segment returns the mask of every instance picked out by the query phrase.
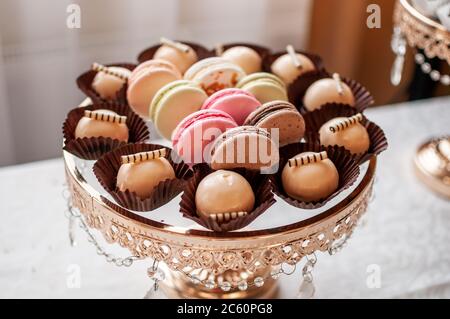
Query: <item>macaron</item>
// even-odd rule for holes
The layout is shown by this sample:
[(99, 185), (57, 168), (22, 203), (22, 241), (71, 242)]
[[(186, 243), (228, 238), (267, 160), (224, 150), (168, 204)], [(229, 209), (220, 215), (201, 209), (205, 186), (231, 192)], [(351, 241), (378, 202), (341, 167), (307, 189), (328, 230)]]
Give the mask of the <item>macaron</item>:
[(245, 73), (249, 74), (261, 71), (262, 63), (262, 59), (260, 55), (253, 49), (249, 47), (243, 46), (234, 46), (224, 51), (221, 56), (225, 59), (230, 61), (235, 64), (239, 66), (243, 69)]
[(210, 57), (197, 62), (188, 69), (184, 75), (185, 79), (194, 81), (200, 84), (200, 85), (209, 96), (218, 91), (226, 88), (235, 87), (238, 82), (246, 75), (242, 68), (223, 58), (219, 57)]
[(277, 144), (272, 141), (270, 134), (266, 130), (250, 126), (241, 126), (236, 128), (230, 129), (219, 136), (213, 144), (211, 152), (211, 160), (210, 165), (213, 170), (225, 169), (244, 168), (251, 170), (263, 170), (267, 172), (274, 172), (278, 168), (279, 158), (279, 149)]
[(150, 106), (149, 116), (155, 125), (155, 127), (159, 134), (166, 139), (170, 140), (174, 129), (185, 117), (194, 112), (200, 110), (204, 102), (208, 97), (205, 92), (201, 89), (199, 85), (194, 82), (185, 80), (178, 80), (169, 83), (164, 86), (156, 93)]
[(237, 127), (236, 123), (232, 117), (226, 113), (218, 110), (200, 110), (189, 115), (179, 123), (173, 132), (172, 137), (172, 144), (173, 148), (186, 164), (192, 164), (201, 163), (209, 160), (212, 143), (216, 138), (228, 129)]
[(237, 84), (237, 88), (239, 88), (254, 95), (261, 103), (264, 103), (276, 100), (288, 101), (287, 89), (283, 81), (278, 77), (272, 74), (263, 72), (258, 72), (246, 76)]
[(280, 56), (272, 63), (271, 68), (272, 73), (273, 73), (279, 77), (288, 85), (295, 81), (298, 77), (307, 72), (315, 70), (315, 65), (307, 56), (300, 53), (295, 52), (292, 46), (288, 45), (287, 48), (287, 53)]
[(243, 125), (250, 125), (259, 128), (267, 129), (271, 134), (274, 141), (277, 139), (272, 129), (278, 129), (278, 138), (280, 147), (289, 144), (299, 142), (303, 138), (305, 131), (305, 122), (302, 115), (297, 110), (293, 104), (285, 101), (273, 101), (264, 104), (249, 115)]
[(328, 103), (338, 103), (345, 104), (349, 105), (353, 107), (355, 104), (355, 98), (353, 93), (350, 87), (344, 82), (340, 78), (339, 74), (335, 73), (332, 78), (327, 78), (321, 79), (317, 81), (310, 85), (306, 91), (303, 99), (303, 103), (305, 107), (308, 111), (313, 111), (320, 108), (324, 105)]
[(257, 108), (261, 106), (261, 104), (252, 94), (240, 89), (233, 88), (229, 88), (217, 92), (210, 96), (203, 104), (202, 109), (208, 109), (219, 110), (231, 115), (238, 125), (242, 125), (249, 114)]
[(197, 54), (193, 48), (184, 43), (173, 41), (162, 37), (161, 41), (162, 45), (157, 49), (153, 57), (155, 59), (159, 59), (167, 61), (171, 63), (178, 68), (178, 69), (182, 74), (193, 64), (199, 60)]
[(135, 68), (131, 74), (128, 80), (127, 99), (130, 106), (136, 113), (145, 118), (148, 118), (149, 112), (149, 107), (157, 91), (166, 84), (182, 78), (180, 71), (171, 63), (163, 60), (157, 60), (153, 59), (142, 63)]

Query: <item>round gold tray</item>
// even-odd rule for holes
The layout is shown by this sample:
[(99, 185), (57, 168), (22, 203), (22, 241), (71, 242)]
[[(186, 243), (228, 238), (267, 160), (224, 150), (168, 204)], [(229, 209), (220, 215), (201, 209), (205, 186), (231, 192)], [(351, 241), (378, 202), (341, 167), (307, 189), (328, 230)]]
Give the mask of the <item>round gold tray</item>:
[(428, 58), (432, 58), (437, 57), (450, 63), (450, 32), (442, 25), (438, 22), (425, 16), (412, 6), (409, 0), (397, 0), (396, 7), (394, 13), (394, 24), (399, 27), (411, 47), (416, 47), (424, 50), (425, 53)]
[[(126, 248), (137, 258), (150, 258), (164, 263), (165, 267), (171, 271), (169, 283), (165, 286), (167, 294), (171, 296), (196, 297), (222, 297), (222, 298), (271, 296), (276, 291), (274, 282), (268, 274), (272, 268), (283, 264), (296, 265), (303, 257), (318, 251), (330, 251), (341, 240), (350, 236), (359, 219), (366, 211), (372, 191), (376, 166), (376, 157), (371, 159), (364, 174), (357, 185), (337, 204), (310, 218), (280, 227), (256, 230), (221, 233), (171, 225), (142, 216), (121, 207), (109, 200), (87, 182), (76, 163), (77, 159), (65, 150), (63, 154), (67, 183), (73, 207), (78, 209), (89, 227), (99, 230), (108, 243), (117, 243)], [(196, 288), (187, 280), (182, 280), (182, 275), (186, 274), (186, 269), (192, 271), (200, 269), (216, 275), (221, 275), (231, 271), (243, 270), (254, 275), (264, 274), (267, 279), (263, 289), (249, 289), (244, 293), (235, 287), (225, 294), (219, 290), (211, 290), (207, 292), (200, 288)]]

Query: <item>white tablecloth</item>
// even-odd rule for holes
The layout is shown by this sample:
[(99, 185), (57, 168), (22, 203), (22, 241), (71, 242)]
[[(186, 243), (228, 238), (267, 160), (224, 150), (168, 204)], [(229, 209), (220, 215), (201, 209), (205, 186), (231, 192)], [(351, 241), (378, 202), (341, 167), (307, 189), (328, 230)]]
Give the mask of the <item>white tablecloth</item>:
[[(450, 97), (375, 108), (367, 112), (368, 117), (377, 123), (386, 131), (390, 144), (389, 150), (380, 157), (375, 201), (371, 205), (366, 224), (355, 231), (347, 246), (338, 255), (318, 254), (318, 262), (314, 272), (317, 298), (333, 298), (450, 297), (450, 202), (435, 195), (419, 183), (413, 174), (412, 161), (416, 147), (429, 136), (450, 134)], [(0, 210), (1, 214), (0, 233), (0, 298), (16, 297), (23, 298), (141, 298), (152, 284), (146, 275), (147, 261), (139, 261), (129, 268), (118, 268), (99, 257), (91, 244), (87, 242), (85, 234), (77, 229), (77, 247), (70, 247), (67, 234), (67, 219), (64, 214), (66, 204), (61, 195), (64, 178), (63, 164), (61, 158), (22, 165), (0, 168)], [(281, 277), (281, 297), (295, 297), (301, 276), (298, 272), (288, 277)], [(126, 256), (127, 252), (116, 245), (106, 247), (114, 252)]]

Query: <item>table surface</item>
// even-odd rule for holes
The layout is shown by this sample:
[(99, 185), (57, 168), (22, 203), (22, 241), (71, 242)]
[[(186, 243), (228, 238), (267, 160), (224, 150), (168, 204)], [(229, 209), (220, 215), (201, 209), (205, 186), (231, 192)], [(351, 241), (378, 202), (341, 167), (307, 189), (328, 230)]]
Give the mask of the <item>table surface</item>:
[[(415, 151), (419, 144), (430, 137), (450, 134), (450, 97), (399, 104), (368, 110), (366, 115), (384, 129), (390, 144), (389, 150), (380, 156), (375, 189), (376, 196), (363, 224), (357, 229), (345, 248), (334, 256), (323, 253), (318, 253), (318, 262), (314, 270), (314, 280), (317, 298), (357, 298), (450, 297), (450, 202), (435, 195), (419, 182), (414, 175), (412, 162)], [(2, 220), (0, 229), (0, 298), (142, 298), (150, 287), (151, 283), (146, 274), (146, 269), (150, 266), (149, 261), (138, 261), (130, 268), (118, 267), (105, 261), (88, 241), (86, 235), (78, 227), (76, 233), (77, 246), (70, 247), (68, 237), (68, 221), (64, 214), (66, 203), (62, 196), (64, 180), (64, 170), (62, 158), (16, 166), (0, 168), (0, 209)], [(301, 262), (295, 274), (280, 278), (280, 298), (295, 298), (300, 281)], [(106, 245), (107, 250), (126, 257), (127, 251), (115, 245)]]

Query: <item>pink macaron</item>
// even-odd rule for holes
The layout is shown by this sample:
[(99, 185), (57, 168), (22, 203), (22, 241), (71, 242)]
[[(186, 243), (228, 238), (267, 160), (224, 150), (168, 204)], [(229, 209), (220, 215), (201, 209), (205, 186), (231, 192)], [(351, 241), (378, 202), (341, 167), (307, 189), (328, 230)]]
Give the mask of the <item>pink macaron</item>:
[(261, 103), (256, 99), (254, 95), (243, 90), (234, 88), (229, 88), (217, 92), (210, 96), (203, 104), (202, 109), (220, 110), (230, 115), (235, 121), (239, 126), (243, 124), (248, 115), (256, 109), (261, 106)]
[(172, 142), (173, 148), (182, 159), (186, 163), (191, 165), (204, 162), (209, 162), (211, 148), (213, 143), (216, 138), (228, 129), (233, 128), (238, 126), (232, 117), (226, 113), (218, 110), (200, 110), (189, 115), (179, 123), (173, 132), (172, 137)]

